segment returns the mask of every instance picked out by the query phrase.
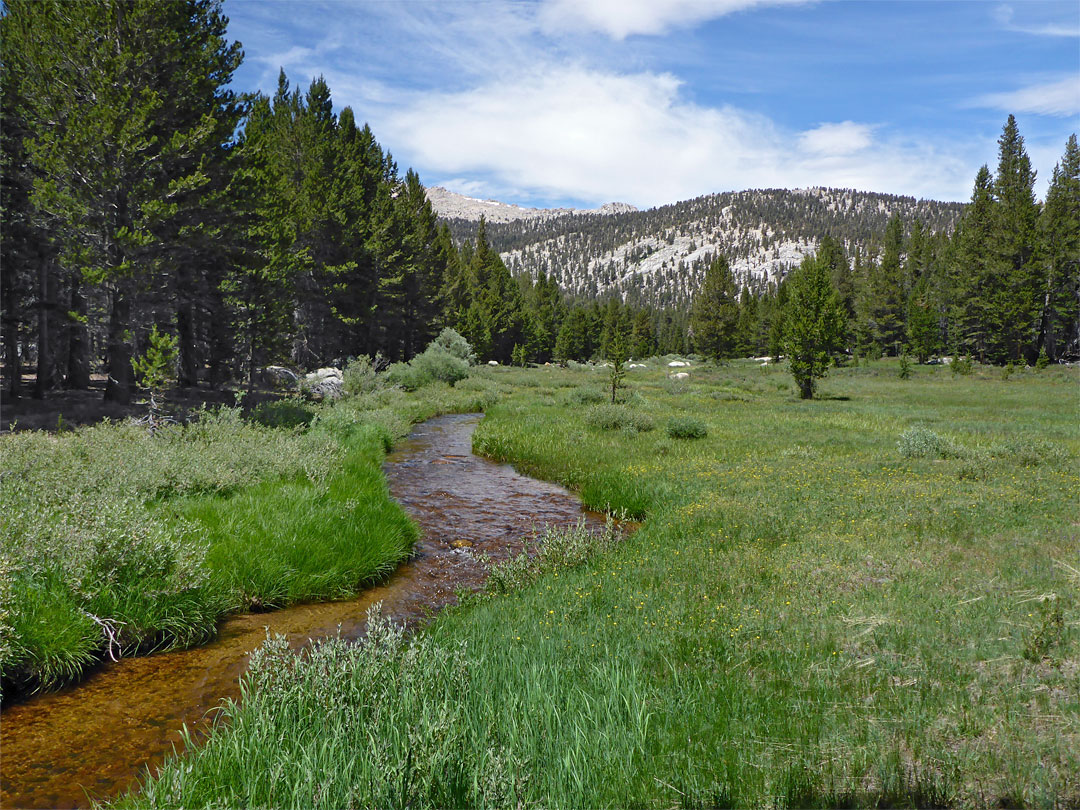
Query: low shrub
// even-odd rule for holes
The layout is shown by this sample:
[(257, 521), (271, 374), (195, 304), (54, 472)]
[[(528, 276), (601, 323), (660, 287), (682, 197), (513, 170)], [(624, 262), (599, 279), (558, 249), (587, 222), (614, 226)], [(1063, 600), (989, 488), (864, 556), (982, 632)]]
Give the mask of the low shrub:
[(972, 373), (974, 366), (973, 357), (969, 354), (962, 356), (954, 356), (950, 364), (951, 371), (953, 375), (961, 375), (966, 376)]
[(523, 589), (543, 574), (580, 565), (592, 558), (606, 552), (621, 542), (625, 536), (615, 528), (615, 524), (609, 520), (604, 531), (591, 531), (583, 521), (573, 527), (548, 526), (519, 553), (502, 562), (495, 564), (485, 555), (478, 558), (489, 568), (489, 575), (482, 594), (489, 595), (512, 593)]
[(460, 358), (441, 348), (433, 345), (412, 360), (412, 365), (431, 378), (451, 385), (467, 377), (469, 372), (469, 364), (467, 360)]
[(367, 394), (377, 389), (380, 381), (376, 373), (385, 362), (378, 354), (374, 359), (366, 355), (356, 358), (350, 359), (343, 370), (342, 389), (344, 394), (352, 396)]
[(667, 433), (669, 437), (679, 439), (695, 439), (707, 437), (707, 428), (704, 422), (696, 418), (683, 416), (677, 416), (670, 419), (667, 424)]
[(608, 397), (607, 393), (596, 387), (578, 387), (570, 391), (567, 395), (567, 401), (571, 404), (581, 405), (602, 403), (607, 401)]
[(397, 386), (406, 391), (416, 391), (434, 381), (429, 372), (410, 363), (393, 363), (385, 374), (386, 383)]
[(587, 412), (585, 418), (586, 423), (593, 427), (603, 430), (624, 430), (632, 432), (645, 432), (653, 430), (655, 426), (653, 420), (646, 414), (638, 412), (624, 405), (618, 404), (605, 403), (591, 407)]
[(465, 338), (451, 328), (447, 327), (443, 329), (439, 336), (428, 346), (429, 350), (433, 347), (440, 349), (454, 357), (463, 360), (469, 365), (476, 365), (477, 358), (471, 346)]
[(314, 411), (307, 405), (295, 400), (282, 400), (261, 403), (252, 410), (250, 417), (254, 422), (270, 428), (292, 428), (309, 426), (314, 417)]
[(960, 458), (963, 454), (962, 449), (952, 440), (924, 427), (917, 426), (908, 429), (901, 436), (898, 442), (898, 448), (902, 456), (909, 458)]
[(407, 391), (414, 391), (438, 380), (451, 385), (469, 376), (469, 362), (445, 349), (433, 342), (425, 351), (407, 363), (395, 363), (386, 371), (385, 380), (391, 384), (399, 386)]

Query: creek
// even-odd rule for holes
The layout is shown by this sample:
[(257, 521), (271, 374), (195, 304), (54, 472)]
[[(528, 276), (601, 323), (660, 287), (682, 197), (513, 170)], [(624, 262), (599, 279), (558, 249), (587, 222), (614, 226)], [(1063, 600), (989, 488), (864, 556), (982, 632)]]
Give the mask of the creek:
[(384, 469), (391, 494), (418, 524), (422, 532), (413, 554), (387, 581), (347, 601), (298, 605), (274, 612), (230, 616), (220, 624), (216, 638), (205, 646), (104, 663), (77, 684), (59, 691), (40, 694), (5, 708), (0, 719), (0, 807), (73, 808), (117, 796), (183, 744), (178, 730), (186, 724), (196, 741), (208, 731), (216, 707), (225, 699), (236, 699), (249, 653), (271, 634), (284, 634), (297, 650), (315, 639), (340, 633), (343, 638), (362, 638), (369, 606), (381, 601), (384, 615), (413, 626), (456, 600), (458, 590), (480, 587), (486, 571), (465, 549), (486, 554), (498, 562), (519, 551), (538, 526), (576, 524), (583, 519), (593, 528), (604, 525), (604, 515), (584, 510), (575, 496), (563, 488), (520, 475), (511, 468), (471, 454), (471, 437), (481, 414), (439, 416), (422, 424), (386, 458)]

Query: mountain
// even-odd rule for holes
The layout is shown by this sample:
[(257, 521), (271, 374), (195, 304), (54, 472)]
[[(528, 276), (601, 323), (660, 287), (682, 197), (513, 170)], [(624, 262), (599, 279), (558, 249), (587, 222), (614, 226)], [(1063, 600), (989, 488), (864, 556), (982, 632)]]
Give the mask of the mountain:
[[(566, 293), (585, 299), (614, 295), (636, 304), (685, 306), (702, 281), (705, 269), (720, 252), (728, 259), (739, 283), (757, 287), (781, 277), (815, 249), (826, 233), (843, 242), (850, 255), (876, 253), (888, 219), (898, 213), (908, 233), (916, 220), (928, 231), (952, 231), (965, 205), (845, 189), (811, 188), (793, 190), (773, 189), (718, 193), (642, 211), (618, 204), (595, 211), (521, 208), (491, 201), (475, 201), (455, 208), (441, 202), (445, 190), (429, 189), (435, 210), (449, 225), (456, 240), (473, 239), (481, 212), (488, 219), (487, 237), (512, 273), (536, 276), (541, 270), (554, 278)], [(489, 215), (489, 210), (503, 215), (499, 220)]]
[(459, 219), (467, 221), (478, 221), (482, 214), (489, 223), (502, 223), (525, 219), (545, 219), (576, 214), (590, 214), (605, 215), (638, 211), (635, 207), (626, 203), (613, 202), (602, 205), (599, 209), (586, 209), (554, 208), (548, 209), (528, 208), (492, 200), (483, 200), (459, 194), (440, 187), (427, 188), (427, 196), (436, 214), (445, 219)]

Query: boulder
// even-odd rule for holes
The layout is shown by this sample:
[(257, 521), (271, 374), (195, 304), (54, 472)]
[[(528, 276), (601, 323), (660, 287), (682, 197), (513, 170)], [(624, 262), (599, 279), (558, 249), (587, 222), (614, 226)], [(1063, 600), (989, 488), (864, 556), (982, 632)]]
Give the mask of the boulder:
[(685, 372), (679, 372), (672, 375), (671, 374), (671, 378), (677, 380), (686, 380), (690, 377), (689, 373)]
[(264, 384), (276, 388), (291, 388), (295, 387), (299, 380), (298, 375), (294, 372), (287, 368), (279, 366), (268, 366), (258, 371), (258, 379)]
[(333, 367), (325, 367), (308, 374), (303, 379), (303, 390), (312, 398), (318, 400), (339, 398), (342, 394), (343, 375), (341, 370)]
[(668, 363), (668, 368), (675, 368), (688, 367), (689, 363), (682, 361), (672, 361)]
[(499, 362), (494, 360), (489, 360), (487, 364), (489, 366), (499, 366)]

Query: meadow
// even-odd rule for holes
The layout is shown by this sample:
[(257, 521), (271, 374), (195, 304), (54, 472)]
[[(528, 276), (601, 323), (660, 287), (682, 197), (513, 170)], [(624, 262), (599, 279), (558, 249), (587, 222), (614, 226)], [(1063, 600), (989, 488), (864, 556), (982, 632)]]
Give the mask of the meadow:
[(389, 574), (409, 553), (418, 533), (413, 523), (388, 494), (381, 467), (387, 449), (416, 422), (442, 412), (472, 412), (486, 405), (485, 394), (434, 383), (415, 395), (390, 388), (322, 406), (291, 399), (262, 405), (246, 416), (237, 407), (202, 412), (190, 423), (165, 425), (154, 434), (131, 422), (106, 422), (72, 431), (15, 433), (0, 440), (0, 674), (8, 694), (53, 687), (75, 680), (99, 660), (197, 644), (212, 638), (219, 618), (234, 611), (274, 609), (298, 602), (342, 598)]
[(224, 705), (219, 726), (201, 746), (172, 761), (120, 806), (491, 806), (1060, 807), (1080, 804), (1080, 430), (1076, 368), (952, 374), (947, 367), (918, 367), (904, 380), (893, 360), (834, 370), (814, 401), (801, 401), (786, 370), (743, 362), (692, 368), (689, 381), (671, 380), (656, 360), (630, 373), (617, 405), (604, 402), (604, 368), (477, 369), (454, 389), (486, 397), (486, 416), (474, 436), (474, 450), (578, 491), (587, 505), (642, 522), (625, 538), (548, 533), (549, 551), (533, 561), (517, 560), (497, 571), (486, 593), (468, 597), (409, 638), (374, 614), (367, 644), (330, 640), (299, 656), (272, 639), (254, 656), (239, 701)]

